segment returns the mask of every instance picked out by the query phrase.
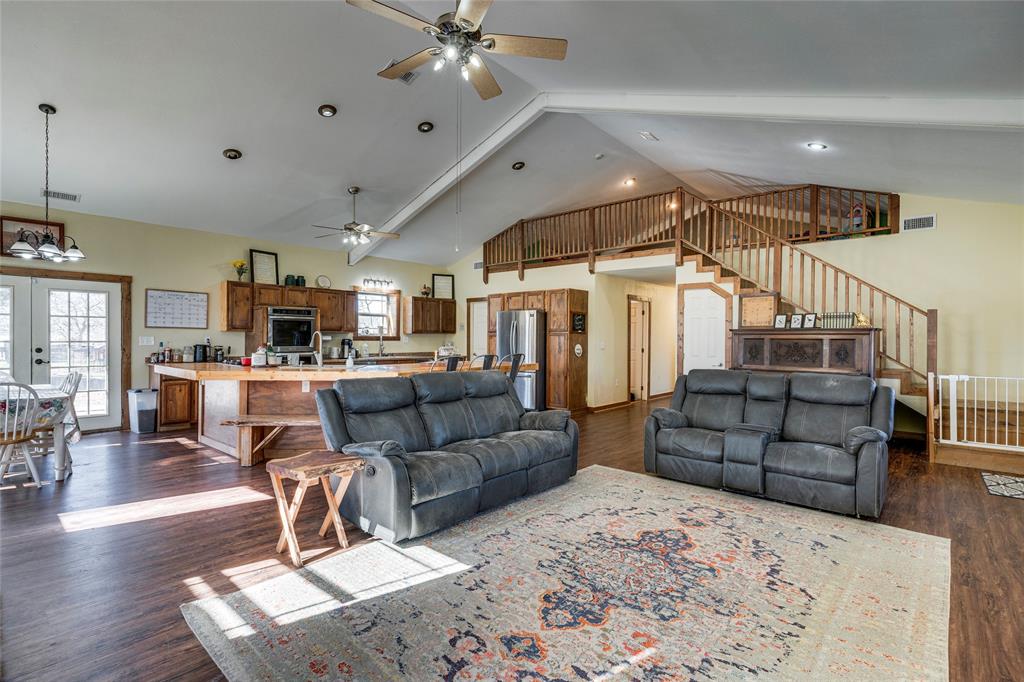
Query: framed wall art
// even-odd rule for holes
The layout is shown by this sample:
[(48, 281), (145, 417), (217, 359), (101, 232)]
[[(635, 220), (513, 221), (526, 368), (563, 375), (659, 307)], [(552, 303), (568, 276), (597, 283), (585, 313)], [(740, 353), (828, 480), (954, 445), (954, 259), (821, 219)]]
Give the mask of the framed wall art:
[(275, 285), (279, 284), (278, 261), (278, 254), (273, 252), (261, 251), (263, 250), (249, 249), (250, 269), (250, 275), (252, 283), (271, 284)]
[(9, 248), (16, 242), (21, 231), (25, 230), (35, 234), (37, 238), (41, 239), (48, 225), (60, 248), (64, 249), (64, 223), (51, 221), (47, 223), (46, 221), (8, 216), (0, 216), (0, 227), (2, 227), (2, 254), (9, 256)]

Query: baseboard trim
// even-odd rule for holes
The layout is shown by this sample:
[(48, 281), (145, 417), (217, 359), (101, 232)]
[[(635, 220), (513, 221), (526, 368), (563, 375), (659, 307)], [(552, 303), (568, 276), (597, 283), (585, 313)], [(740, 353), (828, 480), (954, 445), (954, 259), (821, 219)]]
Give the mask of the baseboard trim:
[(590, 413), (597, 413), (622, 408), (630, 405), (632, 402), (627, 400), (593, 407), (588, 406), (587, 411)]
[(673, 391), (665, 392), (649, 396), (648, 400), (653, 400), (660, 399), (673, 396)]

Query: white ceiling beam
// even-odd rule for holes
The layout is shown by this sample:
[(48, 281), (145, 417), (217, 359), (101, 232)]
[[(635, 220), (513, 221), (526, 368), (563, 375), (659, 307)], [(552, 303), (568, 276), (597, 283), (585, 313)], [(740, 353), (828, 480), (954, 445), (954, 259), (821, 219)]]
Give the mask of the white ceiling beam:
[[(462, 160), (462, 173), (466, 175), (546, 112), (583, 113), (619, 113), (757, 119), (775, 121), (821, 121), (851, 124), (894, 126), (932, 126), (936, 127), (1024, 129), (1024, 99), (1014, 99), (765, 96), (761, 95), (701, 95), (641, 94), (618, 92), (549, 92), (539, 94), (467, 153)], [(458, 175), (454, 164), (377, 229), (381, 231), (396, 232), (455, 184)], [(349, 265), (355, 264), (374, 250), (382, 240), (373, 240), (370, 244), (359, 246), (349, 252)]]
[(640, 94), (619, 92), (580, 93), (574, 92), (548, 92), (547, 111), (579, 113), (624, 113), (702, 116), (797, 121), (829, 121), (858, 124), (970, 127), (1024, 129), (1024, 99), (927, 98), (725, 95)]
[[(546, 94), (540, 93), (463, 156), (460, 170), (464, 176), (469, 173), (542, 115), (546, 108)], [(455, 185), (459, 172), (458, 164), (453, 164), (446, 172), (432, 182), (390, 218), (375, 229), (384, 232), (396, 232), (405, 224)], [(352, 266), (373, 251), (384, 240), (376, 239), (365, 245), (358, 246), (349, 251), (348, 264)]]

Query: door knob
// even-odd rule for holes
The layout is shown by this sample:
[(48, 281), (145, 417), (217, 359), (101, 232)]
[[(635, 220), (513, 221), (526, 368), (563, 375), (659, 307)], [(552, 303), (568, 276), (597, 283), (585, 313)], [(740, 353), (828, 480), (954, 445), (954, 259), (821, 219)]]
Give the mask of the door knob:
[(33, 363), (37, 365), (46, 364), (50, 364), (49, 360), (45, 360), (40, 358), (36, 358)]

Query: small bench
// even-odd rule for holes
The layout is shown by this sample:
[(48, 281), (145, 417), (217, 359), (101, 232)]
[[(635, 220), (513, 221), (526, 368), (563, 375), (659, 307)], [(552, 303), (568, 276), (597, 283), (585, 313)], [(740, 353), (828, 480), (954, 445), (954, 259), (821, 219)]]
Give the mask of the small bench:
[[(354, 472), (362, 469), (365, 464), (363, 458), (345, 455), (329, 450), (316, 450), (292, 457), (272, 460), (265, 466), (271, 479), (282, 527), (276, 548), (277, 553), (282, 552), (287, 544), (292, 562), (297, 568), (302, 566), (300, 551), (294, 528), (294, 522), (297, 517), (307, 488), (319, 481), (324, 491), (329, 509), (318, 534), (323, 537), (333, 522), (340, 547), (347, 548), (348, 542), (339, 511), (339, 506)], [(296, 480), (298, 484), (291, 505), (287, 503), (282, 479)], [(329, 479), (332, 474), (340, 478), (337, 490), (332, 492)]]
[[(239, 462), (241, 466), (252, 466), (263, 461), (259, 453), (262, 449), (273, 441), (285, 428), (296, 427), (319, 426), (320, 422), (319, 415), (241, 415), (220, 421), (222, 426), (235, 426), (242, 430), (239, 451)], [(272, 427), (271, 431), (253, 447), (252, 428)]]

